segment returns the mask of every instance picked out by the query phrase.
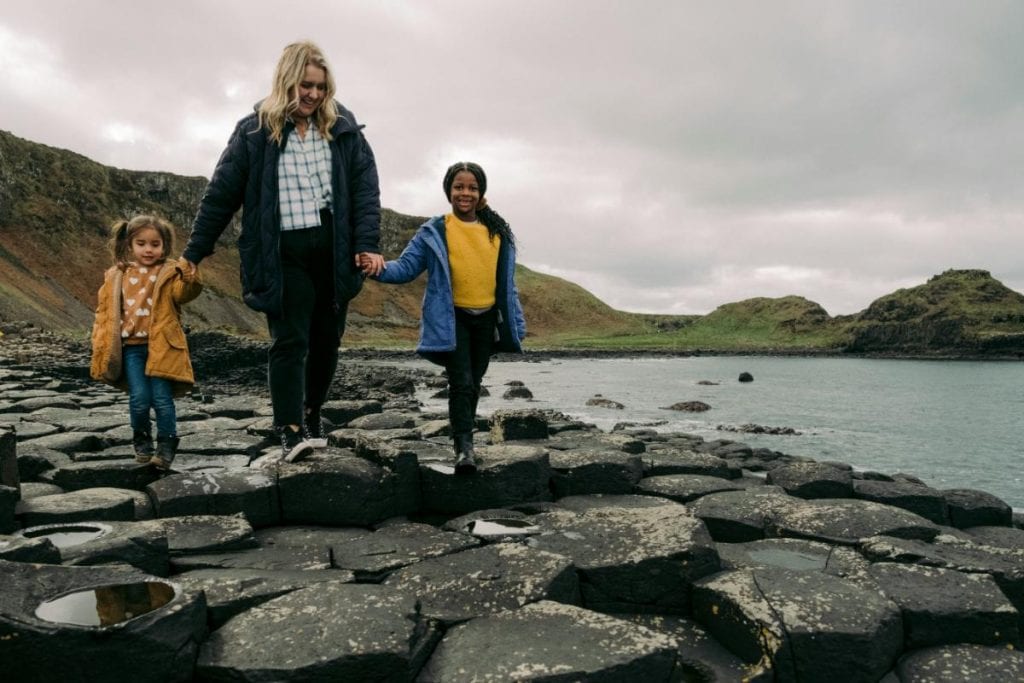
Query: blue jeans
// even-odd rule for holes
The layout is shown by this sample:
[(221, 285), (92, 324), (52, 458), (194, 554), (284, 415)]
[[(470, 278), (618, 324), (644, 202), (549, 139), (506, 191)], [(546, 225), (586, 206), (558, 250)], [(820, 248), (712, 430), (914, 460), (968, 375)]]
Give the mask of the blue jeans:
[(151, 434), (150, 408), (155, 412), (158, 437), (176, 437), (176, 412), (171, 383), (165, 379), (145, 376), (145, 368), (148, 357), (148, 344), (124, 345), (123, 350), (123, 366), (129, 392), (129, 401), (130, 421), (133, 430)]

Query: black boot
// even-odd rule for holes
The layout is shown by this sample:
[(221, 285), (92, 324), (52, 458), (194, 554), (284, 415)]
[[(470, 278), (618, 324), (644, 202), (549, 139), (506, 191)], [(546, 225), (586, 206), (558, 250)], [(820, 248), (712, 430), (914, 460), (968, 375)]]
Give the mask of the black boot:
[(149, 464), (154, 453), (153, 441), (151, 433), (147, 431), (133, 431), (133, 445), (136, 462), (142, 464)]
[(477, 471), (476, 456), (472, 438), (472, 434), (460, 434), (454, 436), (455, 461), (454, 465), (456, 474), (472, 474)]
[(158, 437), (156, 447), (156, 454), (152, 456), (150, 463), (159, 470), (169, 470), (175, 457), (180, 440), (178, 437)]

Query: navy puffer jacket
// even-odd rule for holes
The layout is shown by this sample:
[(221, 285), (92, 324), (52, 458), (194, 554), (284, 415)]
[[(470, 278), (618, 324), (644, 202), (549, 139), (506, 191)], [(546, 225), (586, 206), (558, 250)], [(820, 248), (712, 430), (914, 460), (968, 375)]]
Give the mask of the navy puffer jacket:
[[(195, 265), (214, 251), (215, 244), (237, 210), (242, 207), (241, 233), (238, 239), (243, 299), (254, 310), (281, 315), (282, 283), (280, 252), (280, 217), (278, 191), (278, 162), (283, 146), (272, 141), (266, 128), (259, 128), (257, 115), (253, 113), (239, 121), (219, 160), (201, 201), (183, 257)], [(332, 129), (331, 151), (336, 305), (346, 303), (360, 291), (364, 277), (354, 262), (354, 255), (361, 252), (379, 253), (380, 202), (378, 177), (374, 155), (352, 113), (335, 101), (339, 117)], [(293, 127), (290, 122), (284, 132), (284, 141)]]

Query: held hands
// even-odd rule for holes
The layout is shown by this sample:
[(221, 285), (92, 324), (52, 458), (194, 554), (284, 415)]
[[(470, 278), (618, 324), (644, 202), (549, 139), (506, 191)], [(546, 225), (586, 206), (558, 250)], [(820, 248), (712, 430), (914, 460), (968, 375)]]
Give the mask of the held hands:
[(187, 260), (182, 257), (179, 261), (179, 264), (189, 276), (194, 277), (197, 270), (197, 265)]
[(368, 252), (361, 252), (355, 255), (355, 265), (360, 268), (364, 275), (375, 277), (379, 275), (385, 268), (385, 262), (382, 255)]

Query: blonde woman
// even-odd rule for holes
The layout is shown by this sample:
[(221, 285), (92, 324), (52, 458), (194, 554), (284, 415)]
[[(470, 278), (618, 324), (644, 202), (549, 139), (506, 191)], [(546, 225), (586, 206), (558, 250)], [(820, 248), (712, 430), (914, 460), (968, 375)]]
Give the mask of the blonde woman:
[(270, 94), (236, 125), (202, 198), (183, 257), (192, 268), (214, 251), (215, 244), (238, 209), (242, 210), (239, 248), (243, 297), (248, 306), (266, 315), (272, 343), (268, 355), (268, 378), (275, 428), (282, 445), (282, 458), (292, 463), (326, 444), (319, 412), (327, 397), (337, 362), (349, 301), (360, 291), (365, 274), (377, 275), (384, 264), (378, 246), (380, 214), (379, 185), (374, 155), (352, 113), (334, 99), (336, 88), (332, 70), (319, 47), (308, 41), (287, 45), (277, 64)]

